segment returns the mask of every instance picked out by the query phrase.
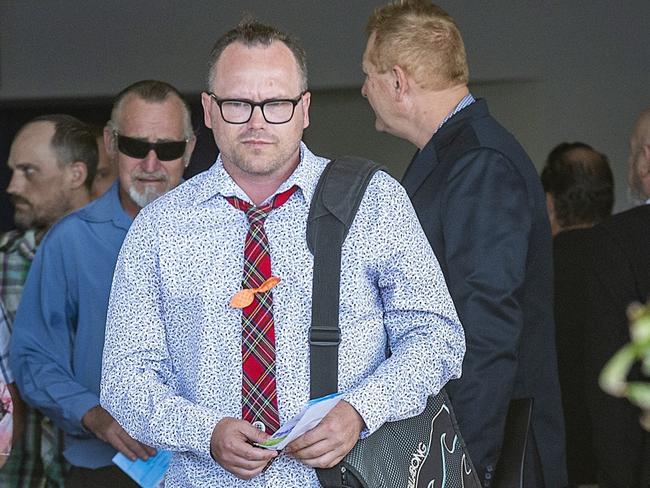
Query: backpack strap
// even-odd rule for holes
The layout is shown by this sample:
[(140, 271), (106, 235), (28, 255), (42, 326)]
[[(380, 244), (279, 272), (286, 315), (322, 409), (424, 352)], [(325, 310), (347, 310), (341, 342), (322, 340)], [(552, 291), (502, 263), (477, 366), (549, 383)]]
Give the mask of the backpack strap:
[(330, 162), (323, 171), (311, 202), (307, 225), (307, 244), (314, 257), (312, 300), (312, 316), (309, 336), (310, 350), (310, 398), (318, 398), (338, 391), (338, 349), (341, 335), (339, 325), (339, 310), (341, 255), (341, 248), (358, 209), (366, 189), (373, 176), (381, 167), (372, 161), (346, 156)]

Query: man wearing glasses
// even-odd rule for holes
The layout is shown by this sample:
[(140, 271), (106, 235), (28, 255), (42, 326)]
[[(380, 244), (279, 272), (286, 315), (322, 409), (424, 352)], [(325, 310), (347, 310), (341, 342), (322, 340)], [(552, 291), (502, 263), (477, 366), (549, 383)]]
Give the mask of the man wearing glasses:
[[(423, 410), (428, 395), (439, 390), (450, 378), (459, 376), (464, 348), (463, 333), (441, 271), (404, 190), (385, 172), (374, 174), (342, 249), (340, 303), (339, 389), (345, 396), (316, 427), (294, 441), (280, 454), (256, 446), (301, 410), (311, 395), (308, 330), (310, 326), (313, 258), (307, 246), (305, 232), (311, 197), (328, 160), (314, 155), (300, 140), (310, 118), (305, 53), (295, 40), (271, 27), (247, 20), (218, 40), (212, 52), (207, 92), (202, 95), (205, 122), (212, 130), (221, 154), (211, 169), (195, 177), (142, 212), (131, 229), (117, 262), (106, 328), (101, 395), (102, 404), (138, 441), (175, 452), (164, 485), (172, 487), (319, 487), (314, 467), (333, 467), (359, 440), (386, 422), (412, 416)], [(244, 288), (252, 301), (242, 307), (232, 298)], [(385, 359), (385, 345), (389, 344), (393, 355)]]
[(106, 146), (118, 169), (119, 178), (102, 197), (60, 221), (44, 238), (33, 261), (15, 321), (10, 361), (18, 386), (26, 401), (52, 419), (66, 433), (64, 456), (72, 466), (65, 487), (137, 486), (110, 461), (118, 450), (131, 459), (147, 459), (155, 450), (135, 440), (124, 431), (107, 411), (99, 405), (99, 389), (106, 314), (114, 267), (120, 247), (133, 220), (141, 209), (179, 184), (195, 143), (188, 106), (174, 87), (160, 81), (142, 81), (129, 86), (117, 96), (110, 121), (104, 132)]

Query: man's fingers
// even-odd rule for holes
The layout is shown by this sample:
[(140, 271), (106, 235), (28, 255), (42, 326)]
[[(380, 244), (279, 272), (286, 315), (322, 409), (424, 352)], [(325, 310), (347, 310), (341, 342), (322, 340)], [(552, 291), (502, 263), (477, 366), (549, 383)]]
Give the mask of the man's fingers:
[(249, 461), (262, 462), (267, 462), (277, 456), (277, 451), (269, 450), (261, 448), (255, 447), (247, 443), (244, 443), (240, 446), (235, 447), (232, 452), (238, 457)]
[(149, 451), (144, 447), (148, 447), (138, 441), (134, 439), (125, 431), (120, 427), (116, 434), (123, 444), (128, 451), (133, 453), (136, 457), (146, 461), (150, 456)]
[(297, 449), (294, 449), (288, 453), (292, 456), (303, 461), (307, 459), (315, 459), (320, 457), (326, 453), (333, 450), (337, 447), (326, 439), (322, 439), (316, 442)]
[(261, 443), (267, 440), (271, 435), (267, 434), (253, 426), (247, 422), (243, 422), (238, 425), (240, 432), (248, 442), (253, 443)]
[(154, 448), (145, 444), (141, 443), (140, 444), (146, 451), (149, 455), (150, 456), (154, 456), (157, 454), (157, 450)]
[(305, 459), (301, 459), (301, 462), (311, 467), (325, 469), (330, 468), (336, 465), (345, 456), (341, 455), (336, 455), (333, 451), (325, 454), (316, 458)]
[(138, 457), (134, 451), (126, 444), (120, 436), (114, 435), (109, 438), (109, 442), (114, 448), (123, 454), (132, 461), (135, 461)]
[(266, 465), (263, 465), (254, 469), (249, 469), (234, 467), (229, 471), (236, 476), (241, 479), (248, 480), (253, 478), (261, 473)]
[(305, 433), (287, 445), (284, 451), (293, 455), (296, 452), (323, 441), (327, 439), (328, 437), (327, 433), (323, 427), (322, 423)]

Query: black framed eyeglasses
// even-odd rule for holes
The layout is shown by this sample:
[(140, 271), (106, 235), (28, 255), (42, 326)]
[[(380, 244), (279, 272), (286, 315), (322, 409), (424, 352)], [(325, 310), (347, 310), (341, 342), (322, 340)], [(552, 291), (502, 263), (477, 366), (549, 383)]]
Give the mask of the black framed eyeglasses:
[(260, 107), (263, 116), (266, 122), (270, 124), (283, 124), (289, 122), (293, 117), (295, 111), (295, 107), (307, 91), (303, 91), (299, 96), (294, 99), (269, 99), (258, 102), (246, 99), (221, 99), (211, 92), (207, 93), (216, 103), (219, 107), (221, 115), (224, 121), (231, 124), (243, 124), (249, 122), (255, 107)]
[(120, 134), (116, 131), (112, 132), (116, 138), (118, 150), (127, 156), (139, 159), (145, 159), (150, 150), (154, 150), (157, 156), (160, 161), (169, 161), (181, 158), (184, 154), (188, 140), (176, 141), (166, 141), (153, 143), (145, 140), (130, 137)]

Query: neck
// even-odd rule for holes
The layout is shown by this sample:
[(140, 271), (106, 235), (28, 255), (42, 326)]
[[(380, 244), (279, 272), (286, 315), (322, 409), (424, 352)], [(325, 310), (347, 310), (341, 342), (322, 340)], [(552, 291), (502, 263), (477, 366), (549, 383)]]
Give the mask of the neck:
[(35, 242), (37, 246), (39, 245), (43, 237), (49, 228), (48, 226), (47, 228), (37, 229), (35, 231)]
[(141, 207), (136, 204), (126, 192), (125, 193), (120, 186), (119, 197), (120, 203), (123, 209), (127, 215), (133, 219), (135, 218), (141, 209)]
[(85, 186), (77, 191), (75, 191), (70, 195), (70, 199), (68, 202), (68, 208), (58, 219), (46, 227), (37, 229), (35, 231), (35, 239), (37, 246), (45, 234), (57, 221), (66, 215), (86, 205), (91, 202), (90, 192)]
[(90, 191), (85, 187), (79, 191), (73, 194), (71, 200), (71, 205), (72, 207), (70, 211), (71, 212), (80, 208), (90, 203), (91, 199)]
[(421, 150), (427, 144), (442, 122), (455, 108), (458, 104), (469, 92), (467, 85), (459, 85), (441, 91), (419, 90), (415, 94), (412, 106), (413, 117), (409, 118), (411, 122), (407, 139)]

